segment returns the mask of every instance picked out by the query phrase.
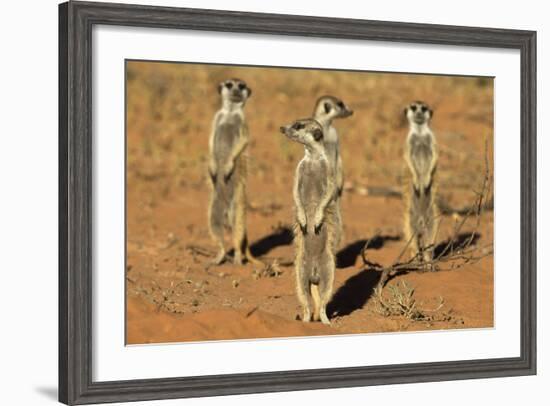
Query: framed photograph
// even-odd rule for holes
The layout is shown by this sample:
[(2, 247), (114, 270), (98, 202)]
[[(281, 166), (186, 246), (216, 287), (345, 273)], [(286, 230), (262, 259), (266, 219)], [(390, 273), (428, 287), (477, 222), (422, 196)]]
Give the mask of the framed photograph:
[(526, 375), (536, 372), (536, 32), (526, 31), (69, 1), (59, 6), (59, 400), (67, 405)]

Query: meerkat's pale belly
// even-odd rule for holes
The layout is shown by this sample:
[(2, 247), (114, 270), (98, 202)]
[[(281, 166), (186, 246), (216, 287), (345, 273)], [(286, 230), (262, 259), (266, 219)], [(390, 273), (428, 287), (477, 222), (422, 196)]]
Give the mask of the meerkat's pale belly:
[(214, 148), (215, 156), (219, 164), (224, 164), (228, 160), (231, 155), (231, 151), (237, 142), (240, 135), (240, 123), (228, 122), (227, 123), (223, 123), (218, 126), (215, 137)]
[(301, 170), (301, 174), (300, 197), (306, 211), (306, 217), (308, 221), (313, 221), (313, 217), (317, 208), (325, 193), (327, 188), (327, 175), (328, 177), (327, 165), (321, 163), (313, 162), (302, 165)]
[(219, 169), (218, 175), (216, 181), (216, 187), (220, 196), (228, 205), (233, 199), (236, 179), (240, 177), (239, 171), (238, 167), (235, 167), (231, 176), (227, 179), (225, 179), (222, 172), (231, 158), (232, 152), (240, 137), (242, 121), (238, 116), (231, 116), (224, 119), (218, 124), (214, 140), (213, 146), (216, 163)]
[(314, 224), (316, 211), (325, 195), (328, 185), (328, 163), (325, 161), (320, 162), (312, 161), (301, 166), (300, 199), (304, 207), (309, 231), (305, 236), (304, 241), (306, 252), (314, 256), (323, 254), (326, 248), (327, 234), (327, 224), (322, 225), (320, 232), (316, 234), (311, 231)]
[(428, 137), (413, 136), (410, 141), (410, 154), (416, 158), (413, 160), (415, 168), (417, 172), (420, 176), (426, 176), (430, 166), (433, 156), (431, 139)]

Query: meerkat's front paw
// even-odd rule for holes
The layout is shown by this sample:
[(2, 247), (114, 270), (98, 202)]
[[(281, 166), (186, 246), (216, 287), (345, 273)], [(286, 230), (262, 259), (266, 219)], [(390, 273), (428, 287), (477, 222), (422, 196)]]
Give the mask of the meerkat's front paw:
[(314, 228), (314, 232), (315, 234), (319, 234), (321, 230), (323, 223), (321, 222), (322, 223), (315, 224)]
[(211, 161), (208, 165), (208, 174), (213, 184), (214, 183), (215, 185), (218, 170), (217, 166), (215, 162)]
[(415, 195), (418, 196), (422, 195), (424, 188), (421, 180), (417, 177), (413, 179), (413, 187)]
[(233, 162), (228, 162), (224, 167), (223, 176), (224, 174), (224, 181), (227, 182), (230, 178), (234, 170), (234, 166)]
[(307, 234), (307, 222), (306, 217), (304, 213), (298, 213), (297, 218), (297, 222), (303, 234)]
[(209, 170), (209, 177), (213, 185), (214, 184), (216, 183), (217, 173), (215, 172), (213, 172)]
[(314, 230), (315, 234), (318, 234), (320, 232), (324, 219), (324, 213), (321, 211), (319, 211), (315, 213), (314, 222)]

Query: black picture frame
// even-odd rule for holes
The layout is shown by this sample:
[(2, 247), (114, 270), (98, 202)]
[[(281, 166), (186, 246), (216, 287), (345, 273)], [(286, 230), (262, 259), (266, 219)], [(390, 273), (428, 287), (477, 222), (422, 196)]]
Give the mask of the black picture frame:
[[(71, 2), (59, 4), (59, 401), (68, 404), (79, 404), (225, 395), (435, 381), (527, 375), (536, 374), (536, 32), (529, 31), (342, 19), (255, 13), (81, 2)], [(92, 27), (96, 24), (298, 36), (517, 49), (521, 56), (521, 302), (521, 355), (516, 358), (508, 358), (358, 367), (157, 379), (99, 382), (92, 380), (92, 189)]]

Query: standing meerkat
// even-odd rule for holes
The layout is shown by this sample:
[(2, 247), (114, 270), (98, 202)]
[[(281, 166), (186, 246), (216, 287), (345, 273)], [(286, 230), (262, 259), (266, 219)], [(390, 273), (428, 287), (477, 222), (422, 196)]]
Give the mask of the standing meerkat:
[[(295, 206), (296, 225), (294, 230), (296, 251), (295, 266), (296, 285), (298, 298), (303, 309), (303, 321), (319, 320), (325, 324), (330, 324), (326, 311), (326, 307), (332, 295), (335, 267), (334, 245), (335, 225), (335, 185), (333, 171), (327, 156), (322, 125), (313, 119), (302, 119), (280, 129), (289, 139), (303, 144), (305, 148), (305, 155), (299, 163), (296, 170), (293, 191), (293, 198)], [(310, 298), (313, 299), (313, 316), (311, 311)]]
[(436, 170), (438, 158), (436, 139), (430, 127), (430, 123), (434, 113), (427, 104), (418, 100), (406, 107), (404, 113), (409, 123), (409, 130), (406, 141), (404, 157), (411, 174), (411, 184), (407, 186), (405, 219), (404, 229), (406, 239), (410, 242), (413, 256), (419, 253), (426, 262), (432, 260), (437, 227), (437, 209), (435, 201), (436, 186), (434, 177)]
[(213, 263), (220, 264), (225, 260), (226, 254), (223, 238), (225, 224), (231, 228), (234, 252), (234, 263), (238, 265), (242, 264), (244, 258), (254, 262), (259, 262), (252, 257), (249, 250), (246, 233), (246, 186), (247, 164), (246, 150), (249, 142), (249, 132), (244, 113), (244, 107), (252, 92), (244, 81), (237, 79), (229, 79), (219, 84), (218, 89), (222, 103), (221, 109), (214, 116), (209, 143), (210, 158), (208, 168), (212, 189), (208, 212), (210, 233), (218, 246), (218, 252)]
[(336, 206), (336, 218), (337, 232), (335, 236), (335, 247), (339, 246), (343, 236), (343, 223), (341, 215), (340, 200), (343, 191), (344, 177), (342, 157), (340, 153), (339, 138), (338, 132), (332, 124), (333, 119), (350, 117), (354, 112), (343, 101), (333, 96), (326, 95), (319, 98), (315, 104), (314, 117), (323, 127), (325, 148), (328, 160), (333, 169), (336, 192), (335, 202)]

